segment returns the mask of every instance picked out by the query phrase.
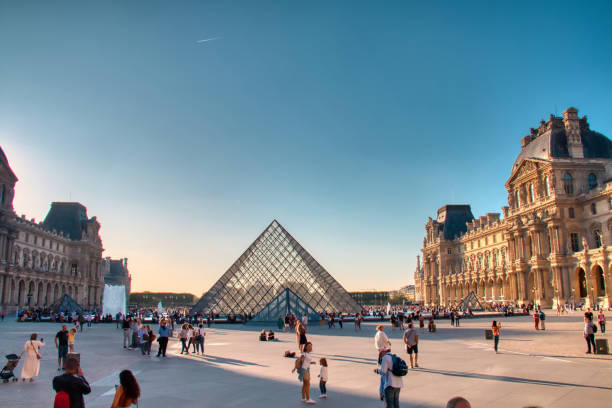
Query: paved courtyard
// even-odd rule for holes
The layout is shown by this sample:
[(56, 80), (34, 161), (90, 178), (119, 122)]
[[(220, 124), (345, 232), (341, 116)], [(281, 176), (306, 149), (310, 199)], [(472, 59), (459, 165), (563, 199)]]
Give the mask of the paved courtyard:
[[(501, 354), (492, 352), (492, 342), (484, 339), (484, 329), (490, 325), (491, 319), (462, 319), (460, 328), (451, 328), (447, 319), (438, 323), (439, 332), (422, 334), (420, 345), (420, 369), (410, 370), (404, 381), (400, 404), (406, 407), (443, 407), (449, 398), (460, 394), (471, 401), (473, 407), (523, 407), (531, 405), (544, 407), (607, 406), (612, 405), (612, 355), (585, 355), (586, 345), (582, 337), (581, 314), (557, 317), (549, 313), (546, 332), (536, 332), (529, 317), (502, 318)], [(295, 375), (289, 373), (295, 361), (281, 357), (285, 350), (296, 350), (295, 337), (292, 333), (279, 333), (280, 341), (269, 343), (259, 342), (256, 337), (262, 326), (220, 325), (209, 330), (206, 341), (207, 356), (180, 356), (177, 340), (170, 341), (168, 358), (142, 357), (139, 352), (122, 349), (122, 333), (113, 325), (101, 324), (88, 329), (76, 339), (76, 351), (81, 353), (82, 366), (93, 392), (85, 398), (87, 407), (110, 407), (119, 371), (130, 368), (136, 375), (142, 387), (141, 408), (185, 406), (214, 407), (300, 407), (299, 384)], [(361, 332), (355, 332), (352, 324), (346, 324), (343, 330), (316, 326), (310, 329), (309, 340), (313, 342), (315, 357), (326, 356), (329, 362), (328, 400), (319, 400), (317, 406), (338, 407), (379, 407), (383, 405), (377, 398), (379, 377), (372, 372), (376, 365), (374, 343), (375, 323), (364, 324)], [(41, 374), (35, 383), (0, 384), (0, 407), (47, 408), (52, 406), (51, 380), (57, 373), (57, 361), (53, 338), (60, 325), (52, 323), (19, 323), (6, 321), (1, 323), (0, 354), (19, 353), (31, 332), (38, 332), (48, 343), (42, 351)], [(401, 334), (398, 330), (391, 332), (388, 322), (385, 330), (393, 341), (394, 351), (407, 358), (401, 347)], [(313, 381), (312, 398), (318, 400), (318, 382)], [(318, 366), (313, 369), (316, 378)], [(157, 350), (156, 342), (152, 354)]]

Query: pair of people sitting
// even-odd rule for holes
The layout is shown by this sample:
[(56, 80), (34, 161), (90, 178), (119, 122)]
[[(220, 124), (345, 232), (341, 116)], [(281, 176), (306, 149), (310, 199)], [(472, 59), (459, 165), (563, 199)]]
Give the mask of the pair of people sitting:
[(265, 330), (262, 330), (259, 336), (259, 340), (262, 341), (271, 341), (275, 340), (274, 333), (272, 330), (269, 330), (267, 334)]

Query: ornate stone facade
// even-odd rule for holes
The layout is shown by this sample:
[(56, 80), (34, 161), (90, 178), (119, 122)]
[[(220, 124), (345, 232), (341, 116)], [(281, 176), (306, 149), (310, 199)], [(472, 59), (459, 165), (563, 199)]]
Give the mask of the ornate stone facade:
[(430, 218), (425, 227), (426, 233), (423, 245), (423, 264), (415, 272), (415, 285), (426, 305), (454, 305), (472, 291), (487, 300), (520, 304), (532, 303), (554, 308), (559, 303), (581, 303), (609, 307), (612, 303), (610, 265), (612, 258), (612, 249), (606, 245), (612, 241), (612, 141), (589, 128), (586, 117), (578, 118), (576, 109), (570, 107), (561, 117), (551, 116), (522, 140), (522, 149), (511, 170), (511, 174), (505, 186), (508, 192), (508, 205), (502, 208), (503, 216), (493, 212), (474, 219), (468, 205), (440, 207), (436, 221)]
[(51, 208), (44, 221), (39, 223), (16, 215), (13, 208), (15, 185), (18, 180), (10, 167), (4, 152), (0, 149), (0, 307), (6, 311), (13, 311), (17, 309), (36, 308), (44, 309), (59, 301), (64, 294), (68, 294), (82, 306), (88, 309), (101, 308), (104, 285), (101, 265), (103, 248), (99, 233), (100, 226), (95, 217), (88, 219), (85, 207), (79, 203), (52, 202)]

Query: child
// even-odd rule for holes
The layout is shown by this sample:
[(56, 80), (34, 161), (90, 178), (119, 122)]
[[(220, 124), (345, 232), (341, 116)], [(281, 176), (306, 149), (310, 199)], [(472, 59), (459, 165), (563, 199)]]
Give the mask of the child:
[(321, 379), (319, 385), (321, 394), (320, 398), (325, 398), (327, 397), (326, 392), (326, 384), (328, 380), (328, 365), (326, 359), (327, 358), (321, 358), (320, 361), (321, 368), (320, 370), (320, 374), (317, 376)]
[(307, 342), (304, 347), (304, 351), (303, 351), (301, 356), (297, 359), (294, 367), (292, 373), (298, 370), (298, 380), (302, 381), (302, 387), (301, 392), (302, 398), (302, 402), (309, 404), (316, 404), (316, 402), (310, 399), (310, 364), (317, 364), (314, 361), (313, 363), (311, 354), (312, 350), (312, 342)]
[(76, 328), (71, 328), (71, 329), (68, 334), (68, 339), (69, 349), (70, 353), (74, 353), (74, 341), (75, 335), (77, 331)]

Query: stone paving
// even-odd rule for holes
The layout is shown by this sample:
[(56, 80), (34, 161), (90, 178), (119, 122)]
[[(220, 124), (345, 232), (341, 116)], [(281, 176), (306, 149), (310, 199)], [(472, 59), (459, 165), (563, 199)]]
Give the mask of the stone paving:
[[(531, 317), (502, 318), (501, 354), (492, 352), (492, 341), (484, 339), (484, 329), (490, 326), (491, 319), (462, 319), (460, 328), (451, 328), (448, 320), (439, 321), (437, 333), (423, 333), (420, 343), (420, 369), (411, 370), (405, 378), (400, 402), (403, 407), (444, 407), (447, 400), (456, 395), (464, 396), (476, 407), (521, 407), (530, 406), (553, 407), (594, 406), (612, 406), (612, 355), (586, 355), (580, 314), (558, 317), (548, 312), (547, 331), (534, 331)], [(218, 325), (207, 332), (206, 356), (180, 356), (178, 342), (174, 340), (169, 343), (169, 358), (142, 357), (139, 352), (122, 349), (122, 333), (112, 324), (101, 324), (88, 329), (76, 338), (76, 351), (81, 353), (82, 366), (93, 392), (85, 398), (87, 407), (110, 407), (120, 369), (130, 369), (136, 374), (142, 389), (141, 408), (166, 407), (300, 407), (299, 384), (295, 375), (289, 373), (295, 361), (281, 357), (285, 350), (296, 350), (295, 334), (279, 333), (280, 341), (267, 343), (257, 341), (257, 333), (264, 327), (255, 325)], [(367, 323), (360, 332), (355, 332), (352, 324), (346, 324), (343, 330), (316, 326), (310, 328), (309, 340), (313, 342), (315, 357), (326, 356), (329, 362), (328, 400), (319, 400), (318, 383), (313, 380), (312, 397), (320, 402), (316, 406), (339, 407), (382, 407), (377, 395), (379, 377), (372, 372), (376, 365), (376, 352), (373, 345), (375, 323)], [(0, 354), (20, 353), (31, 332), (38, 332), (48, 343), (42, 351), (41, 373), (35, 383), (0, 384), (0, 407), (47, 408), (52, 406), (51, 380), (57, 373), (57, 360), (53, 338), (60, 325), (52, 323), (19, 323), (6, 321), (1, 323)], [(388, 322), (385, 329), (392, 339), (394, 351), (408, 360), (401, 347), (401, 331), (391, 331)], [(312, 371), (315, 377), (319, 370), (316, 366)], [(597, 333), (597, 338), (610, 336)]]

